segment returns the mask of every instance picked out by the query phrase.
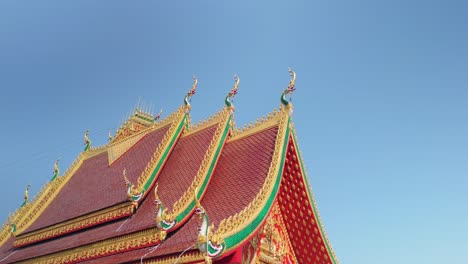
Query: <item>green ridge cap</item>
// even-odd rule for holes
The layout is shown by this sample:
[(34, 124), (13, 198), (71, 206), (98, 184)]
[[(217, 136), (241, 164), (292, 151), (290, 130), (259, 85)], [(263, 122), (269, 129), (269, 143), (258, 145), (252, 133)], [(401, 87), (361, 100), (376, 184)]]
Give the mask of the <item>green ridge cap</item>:
[(283, 171), (286, 151), (288, 144), (287, 145), (290, 130), (289, 126), (290, 122), (290, 118), (288, 118), (287, 127), (284, 139), (285, 143), (282, 150), (281, 156), (280, 165), (274, 186), (269, 198), (268, 198), (267, 202), (257, 217), (244, 228), (243, 230), (224, 239), (224, 242), (226, 246), (226, 251), (234, 247), (243, 240), (247, 237), (252, 234), (252, 233), (263, 221), (265, 217), (268, 213), (270, 209), (278, 191)]
[[(227, 135), (229, 131), (229, 124), (231, 119), (230, 115), (227, 121), (221, 137), (220, 142), (217, 147), (211, 163), (208, 169), (208, 171), (204, 180), (197, 194), (197, 198), (200, 199), (211, 177), (213, 172), (219, 156), (220, 156), (221, 150), (224, 144), (220, 143), (225, 142)], [(176, 221), (179, 222), (183, 221), (186, 217), (192, 211), (195, 206), (195, 202), (193, 200), (186, 209), (180, 214), (176, 217)]]

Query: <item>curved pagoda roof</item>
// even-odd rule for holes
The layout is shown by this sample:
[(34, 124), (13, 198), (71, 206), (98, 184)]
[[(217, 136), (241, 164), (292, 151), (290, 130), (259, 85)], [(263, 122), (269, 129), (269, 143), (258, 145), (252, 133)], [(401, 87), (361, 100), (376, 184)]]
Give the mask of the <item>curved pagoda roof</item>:
[(9, 219), (0, 232), (0, 263), (338, 263), (326, 235), (318, 213), (298, 147), (294, 127), (291, 120), (292, 106), (284, 97), (294, 91), (295, 73), (291, 72), (293, 78), (282, 96), (282, 107), (249, 127), (241, 130), (234, 127), (234, 107), (230, 100), (237, 92), (239, 78), (225, 100), (226, 106), (205, 121), (193, 126), (190, 122), (191, 107), (188, 98), (195, 94), (196, 79), (182, 106), (163, 120), (137, 109), (105, 146), (93, 148), (86, 133), (85, 149), (63, 175), (56, 175), (31, 201), (27, 200)]

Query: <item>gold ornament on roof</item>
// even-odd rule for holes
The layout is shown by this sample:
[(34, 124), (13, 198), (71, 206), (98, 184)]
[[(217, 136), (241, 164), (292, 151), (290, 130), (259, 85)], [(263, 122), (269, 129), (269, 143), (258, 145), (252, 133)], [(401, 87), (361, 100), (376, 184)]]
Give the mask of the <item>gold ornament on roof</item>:
[(127, 172), (126, 168), (124, 168), (122, 172), (122, 174), (124, 178), (125, 184), (127, 188), (127, 197), (131, 202), (132, 200), (132, 195), (134, 191), (134, 186), (129, 180), (126, 176)]
[(163, 111), (163, 108), (161, 108), (159, 112), (154, 118), (153, 120), (155, 121), (159, 120)]
[(234, 76), (235, 83), (233, 87), (226, 97), (225, 100), (225, 104), (227, 108), (233, 111), (235, 110), (234, 106), (231, 101), (232, 98), (236, 95), (238, 91), (238, 87), (240, 83), (240, 78), (239, 78), (236, 73)]
[(54, 164), (54, 171), (53, 169), (54, 175), (58, 175), (59, 173), (59, 169), (58, 164), (60, 160), (58, 158)]
[(281, 97), (281, 101), (284, 106), (289, 107), (291, 106), (289, 101), (286, 99), (286, 95), (291, 94), (295, 91), (296, 88), (295, 87), (296, 73), (290, 68), (288, 68), (288, 71), (291, 77), (288, 87), (284, 90)]
[(89, 138), (89, 129), (87, 129), (84, 135), (84, 141), (85, 149), (84, 149), (85, 151), (88, 150), (91, 144), (91, 140)]
[(28, 202), (29, 198), (29, 191), (30, 185), (29, 183), (25, 190), (24, 195), (24, 204)]
[(195, 75), (192, 76), (193, 84), (190, 90), (186, 95), (184, 99), (184, 103), (186, 107), (186, 110), (189, 111), (191, 110), (190, 100), (192, 96), (196, 93), (196, 89), (198, 82), (198, 80)]

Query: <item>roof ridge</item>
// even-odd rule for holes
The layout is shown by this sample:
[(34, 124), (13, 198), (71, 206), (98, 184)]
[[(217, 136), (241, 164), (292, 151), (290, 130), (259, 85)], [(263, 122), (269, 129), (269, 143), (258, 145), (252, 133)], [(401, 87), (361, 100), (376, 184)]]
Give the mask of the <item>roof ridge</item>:
[(191, 134), (204, 129), (211, 126), (215, 124), (219, 121), (219, 117), (222, 115), (225, 110), (225, 108), (223, 108), (211, 115), (209, 117), (199, 121), (195, 124), (189, 123), (189, 125), (188, 130), (184, 131), (184, 136), (187, 135)]
[[(221, 111), (214, 115), (210, 122), (203, 122), (204, 126), (199, 128), (201, 129), (212, 125), (212, 123), (219, 123), (213, 135), (208, 148), (205, 152), (204, 157), (196, 174), (190, 186), (176, 202), (172, 206), (171, 212), (167, 212), (167, 210), (162, 210), (162, 204), (159, 209), (161, 212), (161, 222), (157, 224), (165, 231), (173, 231), (188, 219), (195, 209), (194, 194), (196, 195), (197, 199), (201, 199), (206, 190), (210, 179), (220, 155), (222, 149), (231, 130), (231, 121), (233, 120), (233, 116), (228, 108), (224, 107)], [(157, 198), (157, 193), (155, 192), (156, 200)]]
[[(19, 234), (27, 229), (43, 212), (47, 207), (55, 198), (61, 190), (72, 177), (84, 161), (90, 158), (105, 152), (110, 146), (121, 143), (127, 139), (111, 144), (107, 144), (86, 150), (80, 153), (77, 158), (63, 176), (56, 178), (45, 185), (36, 195), (32, 201), (18, 210), (22, 213), (14, 215), (13, 220), (16, 224), (16, 233)], [(75, 218), (59, 223), (32, 231), (33, 236), (19, 237), (15, 242), (15, 246), (21, 246), (78, 230), (114, 219), (117, 211), (120, 217), (132, 214), (136, 204), (129, 204), (124, 208), (116, 211), (107, 208), (95, 211), (84, 218), (85, 224), (81, 221), (77, 223)], [(177, 119), (184, 115), (184, 107), (180, 107), (179, 109), (160, 122), (138, 133), (144, 133), (143, 136), (152, 131), (156, 131), (170, 123), (184, 124), (182, 120), (177, 121)], [(8, 239), (8, 228), (3, 228), (0, 234), (0, 246)], [(161, 148), (164, 142), (164, 137), (153, 154), (153, 158), (165, 150), (167, 151), (167, 147)], [(174, 131), (167, 130), (165, 138), (172, 138)], [(60, 230), (48, 230), (54, 226)], [(147, 171), (150, 161), (143, 172)], [(95, 221), (91, 221), (90, 217), (95, 218)], [(157, 157), (156, 161), (160, 161)], [(28, 216), (28, 218), (23, 217)]]
[(132, 188), (132, 193), (130, 199), (134, 202), (138, 203), (147, 195), (147, 191), (154, 185), (155, 180), (159, 174), (163, 165), (168, 157), (169, 152), (173, 149), (177, 141), (180, 137), (186, 125), (188, 115), (184, 106), (181, 106), (174, 114), (172, 123), (168, 130), (155, 151), (154, 152), (152, 157), (145, 168), (142, 172), (137, 181), (137, 186)]
[(231, 138), (230, 137), (229, 142), (243, 138), (262, 131), (276, 125), (281, 117), (281, 114), (285, 107), (281, 106), (280, 105), (279, 110), (274, 107), (273, 111), (266, 114), (257, 119), (253, 122), (249, 122), (248, 124), (244, 124), (241, 128), (234, 128)]

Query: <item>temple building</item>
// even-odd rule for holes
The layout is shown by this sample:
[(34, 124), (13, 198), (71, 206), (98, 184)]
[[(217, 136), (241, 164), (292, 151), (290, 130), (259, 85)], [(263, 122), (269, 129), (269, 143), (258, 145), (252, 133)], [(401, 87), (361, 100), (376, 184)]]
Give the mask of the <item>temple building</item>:
[(195, 94), (197, 85), (196, 78), (181, 107), (163, 119), (137, 107), (129, 119), (125, 121), (104, 146), (94, 147), (87, 130), (84, 137), (84, 149), (66, 172), (60, 174), (58, 159), (54, 166), (54, 176), (31, 200), (26, 190), (23, 204), (7, 220), (0, 232), (0, 263), (308, 263), (338, 263), (326, 234), (317, 209), (302, 160), (292, 119), (292, 104), (287, 98), (295, 89), (295, 73), (290, 70), (291, 81), (281, 95), (280, 108), (240, 130), (234, 125), (235, 109), (231, 99), (237, 94), (239, 80), (236, 76), (234, 86), (225, 99), (225, 106), (207, 119), (195, 125), (190, 120), (191, 107), (189, 99)]

